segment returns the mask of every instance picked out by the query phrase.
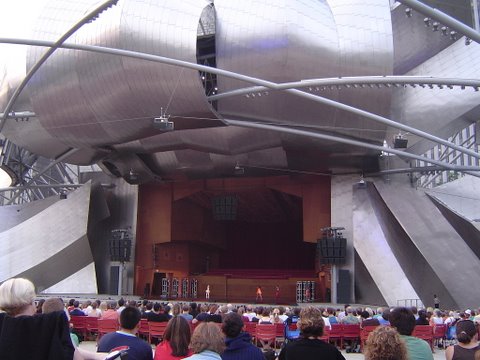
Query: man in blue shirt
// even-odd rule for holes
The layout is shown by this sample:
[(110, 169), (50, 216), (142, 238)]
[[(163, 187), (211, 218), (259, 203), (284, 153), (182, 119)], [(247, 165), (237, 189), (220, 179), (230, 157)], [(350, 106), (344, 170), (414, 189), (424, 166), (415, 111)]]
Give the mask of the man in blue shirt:
[(128, 360), (153, 360), (153, 355), (151, 346), (143, 340), (140, 339), (135, 336), (138, 330), (139, 323), (141, 318), (141, 313), (136, 307), (126, 307), (120, 314), (120, 330), (115, 332), (104, 335), (99, 342), (97, 352), (109, 352), (118, 347), (128, 347)]
[(226, 345), (226, 349), (221, 355), (222, 360), (264, 360), (264, 356), (261, 350), (256, 346), (252, 344), (251, 336), (246, 332), (242, 332), (244, 324), (240, 315), (232, 312), (225, 315), (222, 326), (222, 330), (226, 337), (225, 341)]

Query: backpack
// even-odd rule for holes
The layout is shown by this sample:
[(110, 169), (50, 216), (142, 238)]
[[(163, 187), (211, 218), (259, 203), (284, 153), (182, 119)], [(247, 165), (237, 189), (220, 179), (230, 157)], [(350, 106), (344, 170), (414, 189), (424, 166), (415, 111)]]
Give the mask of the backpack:
[(284, 321), (284, 334), (285, 342), (287, 342), (298, 338), (300, 334), (300, 330), (296, 328), (296, 324), (298, 320), (298, 316), (293, 316)]
[(452, 340), (456, 339), (456, 324), (458, 320), (458, 318), (448, 325), (446, 333), (446, 339), (448, 340)]

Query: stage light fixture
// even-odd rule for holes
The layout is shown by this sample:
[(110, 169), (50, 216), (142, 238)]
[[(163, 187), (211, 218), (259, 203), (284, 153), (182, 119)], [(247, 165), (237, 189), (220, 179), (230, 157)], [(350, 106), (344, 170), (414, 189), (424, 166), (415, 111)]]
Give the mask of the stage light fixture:
[(243, 175), (245, 172), (245, 170), (243, 166), (242, 168), (238, 162), (237, 162), (234, 169), (234, 174), (237, 175)]
[(437, 22), (433, 22), (432, 27), (432, 31), (436, 32), (439, 31), (439, 26), (441, 25)]
[(427, 17), (426, 18), (425, 16), (424, 21), (426, 27), (430, 27), (431, 23), (431, 19)]
[(409, 18), (411, 18), (413, 16), (413, 12), (411, 8), (406, 8), (405, 11), (405, 15)]
[(399, 134), (395, 136), (394, 141), (394, 148), (397, 149), (403, 149), (407, 148), (408, 143), (408, 139), (407, 139), (401, 134)]

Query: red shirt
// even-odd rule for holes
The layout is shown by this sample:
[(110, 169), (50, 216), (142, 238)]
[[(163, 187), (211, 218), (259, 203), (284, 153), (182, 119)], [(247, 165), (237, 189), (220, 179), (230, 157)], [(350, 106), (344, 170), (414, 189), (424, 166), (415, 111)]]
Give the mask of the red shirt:
[(193, 352), (189, 349), (187, 355), (178, 357), (172, 355), (172, 349), (168, 341), (164, 340), (156, 347), (154, 360), (172, 360), (183, 359), (192, 355), (193, 355)]

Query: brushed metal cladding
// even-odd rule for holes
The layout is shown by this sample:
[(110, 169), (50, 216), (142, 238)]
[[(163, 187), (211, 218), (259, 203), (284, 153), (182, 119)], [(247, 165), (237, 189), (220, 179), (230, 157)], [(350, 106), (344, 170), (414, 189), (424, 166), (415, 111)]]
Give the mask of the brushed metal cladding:
[[(299, 1), (294, 2), (269, 0), (232, 2), (223, 0), (214, 2), (217, 13), (217, 31), (216, 35), (217, 67), (273, 81), (283, 82), (316, 77), (326, 77), (338, 73), (339, 59), (336, 29), (329, 7), (325, 2)], [(258, 96), (225, 98), (218, 101), (218, 110), (222, 115), (227, 116), (262, 119), (266, 121), (287, 121), (291, 123), (315, 123), (319, 113), (322, 113), (322, 125), (332, 126), (335, 109), (318, 107), (306, 100), (292, 97), (284, 93), (269, 91), (268, 95)], [(220, 92), (251, 85), (239, 81), (218, 76), (218, 86)]]
[[(162, 1), (150, 2), (133, 0), (126, 2), (123, 8), (121, 22), (123, 46), (128, 49), (135, 51), (144, 52), (196, 63), (197, 41), (197, 34), (198, 24), (203, 10), (209, 2), (192, 0), (180, 1)], [(185, 69), (168, 65), (138, 61), (133, 59), (124, 58), (123, 65), (133, 99), (146, 115), (159, 115), (161, 107), (168, 109), (168, 113), (175, 116), (212, 117), (211, 107), (207, 101), (199, 73), (194, 70)], [(203, 121), (204, 126), (208, 126), (208, 122)]]
[(471, 222), (480, 220), (480, 179), (468, 175), (466, 175), (456, 180), (442, 185), (426, 191), (430, 196), (436, 199), (452, 211)]
[[(362, 1), (344, 0), (327, 0), (332, 12), (337, 30), (340, 61), (340, 71), (339, 76), (363, 76), (374, 75), (379, 76), (393, 74), (393, 57), (394, 51), (392, 37), (391, 15), (390, 6), (387, 1), (371, 0)], [(389, 117), (390, 113), (391, 90), (387, 88), (340, 88), (338, 101), (342, 102), (376, 114)], [(338, 132), (372, 141), (383, 142), (387, 126), (347, 112), (340, 112), (336, 114), (335, 123)]]
[(394, 74), (398, 75), (402, 75), (411, 70), (444, 49), (453, 43), (449, 36), (441, 36), (439, 31), (433, 32), (431, 27), (426, 27), (424, 21), (425, 16), (417, 11), (413, 11), (410, 18), (405, 15), (406, 6), (399, 6), (392, 10), (391, 15), (392, 19), (393, 39), (395, 49), (394, 68)]
[[(458, 274), (476, 274), (480, 272), (480, 260), (472, 251), (465, 242), (441, 214), (435, 206), (421, 190), (417, 190), (396, 180), (397, 177), (392, 177), (392, 181), (389, 185), (377, 180), (375, 185), (383, 200), (409, 237), (417, 250), (423, 257), (455, 302), (454, 304), (444, 304), (448, 307), (466, 308), (475, 305), (480, 295), (480, 289), (469, 282), (458, 281)], [(431, 284), (424, 284), (422, 289), (416, 289), (420, 293), (424, 293), (424, 289)], [(424, 294), (422, 300), (428, 303), (429, 298)], [(431, 289), (432, 293), (427, 296), (432, 296), (436, 289)]]
[[(352, 2), (341, 2), (336, 8), (325, 1), (250, 1), (234, 2), (221, 0), (214, 3), (217, 13), (217, 25), (216, 42), (218, 67), (274, 81), (281, 82), (312, 78), (366, 74), (391, 74), (393, 64), (393, 45), (391, 41), (390, 13), (388, 3), (378, 1), (357, 6)], [(226, 117), (250, 118), (294, 124), (316, 125), (321, 130), (342, 132), (354, 136), (363, 136), (378, 141), (383, 140), (382, 125), (366, 123), (357, 117), (350, 118), (344, 112), (281, 92), (269, 91), (260, 95), (225, 98), (218, 101), (218, 112)], [(319, 95), (338, 100), (351, 101), (353, 105), (382, 114), (388, 113), (388, 92), (371, 89), (348, 90), (343, 88), (320, 91)], [(218, 86), (220, 92), (242, 87), (248, 84), (218, 76)], [(350, 119), (345, 123), (336, 124), (343, 115)], [(361, 130), (368, 125), (367, 132)]]
[[(98, 123), (81, 89), (79, 75), (76, 70), (76, 51), (59, 49), (37, 72), (30, 82), (31, 98), (33, 110), (37, 115), (42, 125), (52, 136), (73, 147), (82, 147), (100, 144), (108, 135)], [(96, 4), (94, 0), (88, 1), (84, 0), (72, 3), (57, 0), (48, 3), (39, 16), (35, 27), (33, 37), (44, 40), (56, 40), (82, 17), (84, 10)], [(36, 61), (41, 57), (46, 49), (38, 47), (30, 47), (27, 56), (27, 67), (31, 68)], [(76, 41), (73, 37), (69, 41)]]
[[(42, 126), (53, 136), (73, 147), (84, 147), (101, 146), (128, 141), (152, 135), (152, 118), (160, 115), (161, 108), (178, 117), (176, 126), (181, 127), (184, 116), (197, 117), (212, 116), (198, 72), (177, 67), (138, 60), (71, 50), (58, 50), (38, 72), (31, 84), (33, 109), (38, 115)], [(123, 2), (103, 13), (96, 21), (81, 28), (71, 39), (74, 43), (114, 47), (170, 57), (195, 63), (198, 22), (203, 8), (208, 4), (197, 1), (167, 2), (150, 2), (130, 0)], [(96, 1), (67, 2), (54, 0), (40, 18), (35, 36), (42, 39), (55, 39), (80, 17), (85, 9), (94, 5)], [(30, 67), (40, 56), (44, 49), (32, 48), (29, 54)]]
[(357, 252), (355, 252), (354, 263), (355, 261), (355, 302), (362, 304), (369, 304), (379, 306), (383, 306), (387, 304), (380, 291), (376, 285), (372, 277), (363, 263)]
[(240, 154), (252, 151), (273, 147), (280, 146), (281, 142), (280, 138), (271, 132), (265, 131), (231, 127), (220, 127), (204, 129), (186, 130), (161, 134), (130, 143), (114, 146), (117, 151), (133, 151), (149, 153), (155, 153), (172, 150), (189, 148), (199, 151), (221, 154)]
[[(394, 99), (392, 107), (393, 119), (397, 121), (435, 135), (443, 136), (443, 129), (449, 128), (450, 135), (466, 126), (462, 116), (474, 110), (479, 111), (480, 93), (468, 88), (463, 90), (457, 87), (450, 89), (446, 88), (442, 89), (436, 88), (432, 89), (417, 87), (394, 90)], [(433, 57), (425, 61), (420, 65), (408, 72), (407, 75), (415, 75), (472, 79), (477, 78), (480, 71), (480, 64), (477, 60), (480, 56), (480, 44), (474, 43), (466, 47), (462, 38)], [(409, 143), (409, 151), (420, 154), (429, 149), (431, 143), (412, 134), (408, 135)]]
[[(357, 188), (353, 194), (353, 226), (355, 230), (353, 234), (355, 249), (379, 290), (389, 306), (396, 306), (399, 299), (418, 299), (420, 298), (407, 277), (386, 239), (381, 227), (376, 216), (366, 188)], [(367, 186), (372, 186), (372, 184), (367, 182)]]
[[(355, 302), (354, 293), (355, 282), (356, 282), (354, 269), (355, 265), (354, 260), (354, 234), (353, 211), (353, 189), (352, 185), (358, 180), (356, 176), (333, 176), (331, 179), (331, 227), (342, 227), (346, 228), (342, 232), (347, 241), (346, 250), (346, 263), (343, 265), (339, 265), (338, 268), (348, 270), (352, 279), (350, 291), (352, 298), (350, 302)], [(332, 286), (332, 297), (336, 296), (336, 286)], [(336, 297), (331, 301), (336, 303)]]
[(0, 233), (16, 226), (36, 215), (55, 203), (55, 202), (60, 201), (59, 197), (52, 197), (40, 200), (27, 203), (22, 205), (0, 206)]
[[(80, 270), (74, 274), (68, 277), (56, 284), (42, 291), (42, 294), (53, 294), (72, 293), (72, 289), (74, 289), (73, 293), (78, 294), (95, 294), (99, 293), (96, 283), (91, 281), (91, 276), (92, 272), (95, 272), (95, 266), (93, 262), (84, 268)], [(39, 290), (37, 287), (37, 291)]]
[[(0, 233), (0, 244), (3, 250), (0, 256), (0, 282), (15, 276), (28, 276), (39, 288), (46, 289), (78, 271), (94, 261), (86, 234), (89, 213), (90, 193), (90, 183), (81, 188), (69, 194), (67, 199), (55, 203), (15, 226)], [(90, 281), (96, 283), (95, 273), (92, 273)]]

